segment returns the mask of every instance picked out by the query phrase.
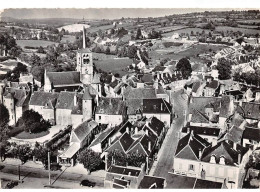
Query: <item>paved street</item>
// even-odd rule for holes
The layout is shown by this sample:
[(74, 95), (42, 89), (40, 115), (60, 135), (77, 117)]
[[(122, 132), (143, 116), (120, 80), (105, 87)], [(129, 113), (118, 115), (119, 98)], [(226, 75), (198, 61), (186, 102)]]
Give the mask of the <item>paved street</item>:
[[(98, 188), (102, 188), (104, 184), (104, 178), (102, 177), (95, 176), (91, 175), (79, 174), (67, 172), (66, 173), (66, 169), (64, 172), (60, 171), (52, 171), (51, 174), (51, 182), (53, 186), (60, 188), (83, 188), (79, 186), (79, 184), (81, 180), (87, 179), (96, 183), (96, 187)], [(48, 171), (43, 169), (23, 166), (21, 168), (21, 178), (24, 182), (25, 183), (21, 183), (16, 187), (19, 188), (44, 188), (45, 185), (48, 185)], [(0, 163), (0, 165), (5, 167), (1, 170), (0, 178), (12, 179), (13, 180), (18, 180), (18, 168), (16, 165), (12, 165), (4, 163)]]
[[(180, 130), (183, 125), (184, 121), (184, 117), (183, 112), (187, 107), (187, 95), (183, 94), (183, 93), (182, 89), (173, 94), (172, 95), (172, 101), (171, 101), (174, 107), (174, 109), (173, 109), (178, 116), (178, 118), (174, 119), (171, 128), (173, 130), (169, 130), (169, 131), (165, 139), (166, 139), (165, 143), (162, 145), (164, 145), (161, 149), (161, 154), (159, 158), (158, 156), (158, 162), (154, 172), (153, 173), (154, 176), (165, 177), (167, 181), (168, 184), (172, 182), (173, 178), (173, 174), (168, 174), (168, 172), (172, 171), (173, 163), (173, 158), (177, 145), (178, 140), (177, 136), (177, 132)], [(172, 187), (174, 186), (170, 186), (168, 187)]]

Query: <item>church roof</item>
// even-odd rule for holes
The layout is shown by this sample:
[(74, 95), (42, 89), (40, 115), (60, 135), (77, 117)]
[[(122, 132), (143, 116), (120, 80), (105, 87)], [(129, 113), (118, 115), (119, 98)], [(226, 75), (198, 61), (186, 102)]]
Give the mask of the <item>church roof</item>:
[(72, 71), (68, 72), (47, 72), (46, 74), (50, 81), (53, 85), (53, 86), (64, 85), (70, 85), (81, 84), (80, 77), (80, 72), (75, 71)]
[(86, 48), (84, 49), (77, 50), (78, 53), (91, 53), (90, 49)]

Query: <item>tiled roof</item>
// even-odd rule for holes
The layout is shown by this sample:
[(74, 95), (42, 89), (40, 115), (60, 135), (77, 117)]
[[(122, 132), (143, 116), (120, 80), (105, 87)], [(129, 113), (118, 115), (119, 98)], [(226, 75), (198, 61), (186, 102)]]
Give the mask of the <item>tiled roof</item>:
[(155, 79), (154, 78), (152, 74), (138, 74), (138, 77), (137, 77), (140, 81), (145, 83), (147, 82), (151, 82)]
[(154, 90), (154, 88), (150, 89), (152, 88), (133, 88), (129, 86), (124, 90), (124, 93), (123, 94), (125, 99), (149, 99), (156, 98), (155, 88)]
[[(195, 135), (192, 131), (185, 136), (179, 140), (176, 151), (175, 156), (181, 158), (197, 160), (199, 160), (199, 152), (201, 149), (202, 153), (204, 149), (210, 145), (208, 142), (196, 134)], [(195, 154), (195, 159), (194, 157)]]
[(141, 171), (138, 169), (131, 168), (118, 166), (114, 165), (111, 165), (108, 170), (107, 172), (112, 173), (123, 175), (129, 175), (134, 177), (138, 177)]
[(100, 114), (115, 115), (122, 115), (124, 113), (125, 107), (123, 100), (120, 99), (122, 98), (106, 98), (102, 97), (99, 99), (99, 103), (96, 109), (96, 114)]
[(88, 134), (90, 134), (92, 130), (98, 126), (98, 123), (92, 120), (90, 121), (86, 121), (81, 124), (76, 128), (73, 131), (80, 141), (82, 141), (86, 138)]
[(219, 114), (220, 117), (224, 117), (227, 118), (231, 115), (230, 106), (231, 101), (232, 103), (231, 97), (232, 99), (232, 96), (228, 96), (224, 95), (223, 97), (222, 95), (221, 102), (221, 106)]
[(108, 85), (111, 87), (114, 88), (119, 84), (119, 81), (116, 79)]
[[(194, 109), (199, 110), (197, 111), (204, 112), (205, 110), (205, 106), (209, 104), (210, 103), (211, 103), (215, 106), (216, 110), (220, 105), (219, 106), (221, 99), (222, 98), (214, 97), (192, 97), (191, 100), (192, 98), (192, 103), (190, 103), (189, 108), (189, 112), (192, 113)], [(215, 109), (214, 111), (216, 111)]]
[(27, 103), (28, 104), (29, 99), (28, 95), (29, 95), (28, 91), (22, 89), (12, 88), (6, 88), (6, 89), (3, 96), (6, 98), (10, 98), (14, 99), (15, 105), (18, 107), (20, 107)]
[(113, 128), (109, 128), (105, 130), (99, 135), (98, 136), (91, 144), (89, 147), (91, 147), (97, 145), (99, 143), (101, 143), (110, 136), (110, 134), (114, 131), (115, 127), (111, 127)]
[(242, 158), (244, 154), (249, 150), (239, 145), (237, 145), (237, 150), (233, 149), (233, 146), (225, 141), (223, 141), (214, 146), (210, 146), (205, 149), (202, 156), (201, 160), (205, 162), (210, 162), (210, 159), (213, 154), (216, 158), (216, 163), (219, 163), (221, 155), (225, 157), (225, 164), (228, 165), (234, 165), (235, 163), (238, 164), (238, 157), (240, 153)]
[(162, 66), (158, 65), (160, 66), (156, 66), (152, 71), (156, 72), (157, 71), (164, 71), (166, 67)]
[(221, 189), (223, 185), (223, 183), (214, 181), (203, 180), (201, 179), (196, 179), (196, 182), (193, 189)]
[(172, 108), (170, 104), (168, 102), (161, 98), (156, 98), (158, 99), (144, 99), (143, 102), (143, 113), (158, 113), (171, 114)]
[(51, 101), (51, 105), (47, 105), (48, 109), (49, 107), (53, 109), (55, 107), (57, 99), (58, 99), (59, 95), (59, 93), (57, 93), (53, 92), (55, 93), (46, 92), (36, 91), (32, 93), (31, 98), (29, 104), (29, 105), (44, 106)]
[(196, 134), (200, 135), (211, 136), (218, 137), (220, 133), (220, 128), (205, 127), (189, 126), (187, 127), (183, 127), (182, 129), (182, 133), (188, 133), (188, 128)]
[(241, 143), (243, 133), (243, 129), (241, 129), (235, 126), (231, 126), (233, 127), (230, 129), (226, 132), (225, 132), (220, 136), (219, 141), (227, 140), (231, 141), (235, 143)]
[(191, 122), (194, 123), (209, 123), (209, 119), (206, 115), (201, 112), (197, 110), (193, 110), (192, 116), (191, 118)]
[(155, 117), (151, 117), (148, 121), (149, 122), (148, 125), (157, 135), (158, 136), (160, 136), (161, 132), (162, 132), (164, 127), (165, 127), (164, 123)]
[(260, 129), (258, 128), (245, 128), (244, 132), (243, 133), (243, 139), (246, 139), (255, 141), (260, 142)]
[(250, 119), (260, 120), (260, 104), (258, 103), (243, 102), (242, 105), (242, 107), (245, 113), (245, 118)]
[(139, 186), (140, 189), (148, 189), (152, 187), (154, 184), (155, 186), (155, 188), (162, 189), (166, 186), (164, 186), (165, 178), (151, 176), (145, 175), (141, 182)]
[(54, 87), (58, 85), (70, 85), (81, 84), (80, 77), (80, 72), (72, 71), (68, 72), (47, 72), (46, 74), (50, 80)]
[(219, 82), (216, 80), (214, 80), (212, 81), (205, 86), (212, 89), (217, 89), (219, 85)]
[(62, 92), (61, 91), (57, 100), (56, 107), (58, 109), (70, 109), (72, 110), (74, 106), (74, 99), (75, 95), (78, 97), (82, 98), (83, 94), (79, 93), (63, 91)]

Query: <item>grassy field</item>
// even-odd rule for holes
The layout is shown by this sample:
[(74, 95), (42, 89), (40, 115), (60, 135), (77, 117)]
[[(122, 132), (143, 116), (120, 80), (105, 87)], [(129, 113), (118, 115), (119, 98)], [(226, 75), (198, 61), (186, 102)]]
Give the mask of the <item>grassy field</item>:
[(20, 139), (33, 139), (45, 136), (49, 134), (49, 131), (39, 132), (41, 133), (34, 133), (36, 134), (31, 133), (31, 134), (28, 132), (22, 131), (24, 132), (22, 132), (15, 136), (15, 138)]
[(103, 25), (105, 26), (91, 27), (86, 29), (86, 31), (91, 33), (96, 32), (98, 32), (100, 29), (103, 33), (105, 29), (106, 30), (110, 29), (114, 27), (113, 25)]
[(153, 59), (160, 59), (169, 58), (172, 60), (178, 60), (185, 57), (190, 57), (191, 61), (196, 62), (201, 62), (205, 61), (196, 56), (199, 54), (205, 53), (210, 51), (208, 50), (210, 49), (213, 51), (217, 51), (222, 49), (227, 46), (219, 45), (212, 45), (200, 44), (196, 44), (198, 45), (194, 45), (187, 49), (187, 50), (176, 53), (166, 52), (164, 53), (162, 52), (158, 53), (157, 51), (153, 51), (149, 52), (149, 56)]
[(195, 32), (194, 33), (195, 35), (197, 31), (198, 32), (200, 33), (204, 30), (207, 34), (208, 32), (209, 34), (210, 30), (198, 28), (187, 28), (183, 29), (177, 30), (171, 32), (162, 34), (163, 37), (170, 37), (175, 33), (180, 33), (178, 34), (185, 33), (191, 34), (191, 31)]
[(24, 49), (25, 46), (36, 47), (38, 47), (43, 46), (41, 47), (46, 47), (50, 45), (57, 44), (55, 45), (59, 44), (54, 42), (42, 40), (16, 40), (17, 45)]
[(75, 36), (69, 35), (64, 35), (62, 38), (61, 43), (66, 43), (68, 41), (70, 43), (71, 43), (75, 42), (76, 38)]
[(103, 53), (97, 53), (93, 52), (92, 56), (93, 55), (94, 62), (96, 60), (103, 60), (112, 59), (116, 57), (115, 55), (107, 55)]
[(232, 31), (236, 32), (239, 31), (246, 34), (255, 34), (260, 33), (260, 30), (254, 29), (248, 29), (235, 27), (221, 26), (217, 26), (215, 30), (216, 31), (224, 31), (224, 32), (228, 31)]
[(97, 69), (100, 69), (107, 72), (112, 72), (114, 74), (118, 73), (121, 77), (122, 76), (128, 73), (128, 72), (124, 70), (125, 68), (131, 64), (132, 64), (132, 59), (126, 58), (119, 58), (117, 59), (112, 59), (102, 60), (94, 61), (95, 64)]

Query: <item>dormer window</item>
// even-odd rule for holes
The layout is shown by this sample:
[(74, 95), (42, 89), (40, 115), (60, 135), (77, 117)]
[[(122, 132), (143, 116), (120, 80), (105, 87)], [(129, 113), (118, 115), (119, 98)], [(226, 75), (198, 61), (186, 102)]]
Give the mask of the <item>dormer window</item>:
[(210, 163), (212, 163), (216, 164), (216, 159), (215, 155), (212, 155), (210, 159)]
[(222, 156), (221, 155), (219, 164), (224, 165), (225, 165), (225, 158), (226, 157)]
[(248, 115), (251, 115), (251, 112), (248, 112)]

